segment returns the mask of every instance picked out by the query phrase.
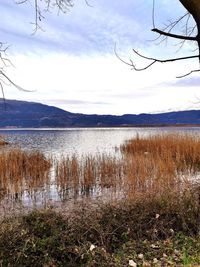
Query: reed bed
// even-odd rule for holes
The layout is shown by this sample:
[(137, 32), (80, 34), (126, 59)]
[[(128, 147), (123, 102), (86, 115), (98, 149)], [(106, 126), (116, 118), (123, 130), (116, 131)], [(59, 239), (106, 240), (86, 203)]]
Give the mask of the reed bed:
[(54, 159), (53, 168), (54, 174), (50, 176), (50, 168), (52, 164), (52, 159), (47, 159), (41, 152), (25, 152), (19, 149), (11, 149), (7, 151), (2, 150), (0, 157), (0, 199), (7, 195), (20, 195), (26, 190), (31, 197), (35, 192), (43, 191), (48, 186), (53, 183), (61, 200), (86, 196), (102, 196), (106, 195), (118, 198), (135, 198), (146, 194), (147, 196), (155, 195), (159, 196), (173, 191), (181, 193), (184, 189), (198, 181), (198, 176), (200, 169), (200, 140), (192, 136), (168, 134), (166, 135), (159, 135), (142, 138), (138, 136), (134, 139), (127, 142), (121, 146), (121, 157), (113, 155), (99, 154), (94, 156), (88, 155), (81, 157), (75, 154), (71, 156), (63, 156), (60, 160)]
[(158, 158), (160, 158), (164, 161), (173, 161), (177, 171), (181, 171), (185, 172), (187, 168), (187, 170), (196, 172), (200, 170), (200, 139), (194, 136), (189, 135), (173, 134), (165, 134), (161, 135), (157, 135), (149, 136), (145, 138), (137, 136), (137, 138), (128, 141), (120, 147), (122, 153), (131, 156), (140, 155)]
[(2, 151), (0, 154), (0, 190), (2, 196), (7, 195), (15, 196), (19, 196), (25, 189), (31, 193), (33, 189), (44, 187), (48, 184), (50, 179), (49, 172), (51, 165), (51, 160), (46, 158), (42, 153), (37, 151), (33, 152), (26, 152), (19, 149), (12, 149), (8, 151)]
[(122, 158), (103, 154), (103, 155), (81, 157), (80, 161), (76, 155), (70, 157), (63, 157), (62, 160), (56, 163), (56, 183), (59, 190), (65, 195), (73, 193), (76, 196), (82, 194), (92, 194), (97, 191), (104, 193), (105, 189), (110, 189), (110, 192), (119, 192), (124, 196), (129, 198), (146, 193), (160, 195), (173, 190), (181, 191), (185, 187), (193, 183), (194, 176), (198, 174), (200, 169), (200, 140), (193, 136), (169, 134), (167, 135), (161, 135), (151, 136), (147, 138), (141, 138), (137, 137), (121, 146)]
[(156, 135), (145, 138), (137, 136), (136, 138), (128, 141), (120, 147), (121, 150), (127, 163), (127, 174), (126, 176), (129, 187), (128, 194), (132, 195), (139, 192), (142, 193), (165, 194), (170, 191), (182, 191), (184, 187), (188, 187), (189, 184), (193, 184), (195, 176), (199, 174), (200, 168), (200, 139), (190, 135), (166, 134), (164, 135)]
[(86, 194), (92, 194), (96, 191), (101, 191), (105, 188), (111, 188), (113, 190), (120, 186), (122, 179), (123, 171), (123, 166), (121, 160), (115, 157), (102, 154), (104, 155), (89, 156), (91, 155), (83, 156), (80, 160), (76, 155), (64, 157), (60, 160), (56, 162), (55, 171), (56, 176), (55, 182), (60, 193), (63, 197), (72, 194), (75, 196)]

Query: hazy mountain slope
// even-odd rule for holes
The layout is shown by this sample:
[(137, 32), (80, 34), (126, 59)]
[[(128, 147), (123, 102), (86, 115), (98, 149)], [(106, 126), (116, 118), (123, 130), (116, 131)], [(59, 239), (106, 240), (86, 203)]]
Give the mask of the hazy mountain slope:
[(181, 111), (164, 113), (156, 114), (142, 114), (136, 115), (132, 114), (128, 114), (120, 116), (108, 115), (90, 115), (71, 113), (55, 107), (42, 104), (38, 103), (14, 100), (6, 100), (6, 106), (2, 99), (0, 99), (0, 127), (81, 127), (114, 126), (139, 125), (137, 126), (148, 125), (161, 125), (184, 124), (200, 124), (200, 110)]

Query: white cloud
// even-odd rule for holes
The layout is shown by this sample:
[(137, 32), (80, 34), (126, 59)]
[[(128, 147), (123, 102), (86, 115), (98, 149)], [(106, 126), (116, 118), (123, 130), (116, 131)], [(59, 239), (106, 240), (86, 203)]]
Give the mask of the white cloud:
[[(7, 74), (18, 84), (27, 89), (38, 91), (27, 94), (11, 87), (6, 87), (6, 98), (36, 101), (52, 104), (73, 112), (111, 114), (151, 112), (159, 110), (175, 109), (188, 106), (197, 93), (197, 86), (191, 90), (193, 84), (186, 82), (182, 84), (174, 80), (174, 76), (186, 73), (194, 67), (194, 62), (178, 63), (164, 65), (158, 64), (143, 72), (135, 72), (116, 58), (113, 51), (115, 41), (120, 56), (127, 60), (131, 57), (138, 66), (143, 66), (148, 63), (132, 53), (132, 46), (144, 54), (165, 58), (171, 56), (172, 51), (171, 46), (156, 46), (154, 42), (148, 42), (156, 36), (150, 32), (152, 4), (152, 0), (127, 0), (126, 4), (120, 0), (92, 0), (92, 9), (86, 5), (84, 1), (77, 2), (74, 8), (67, 14), (61, 14), (57, 16), (55, 12), (47, 14), (43, 24), (45, 32), (38, 32), (31, 36), (32, 29), (30, 22), (34, 19), (31, 6), (18, 6), (9, 4), (4, 0), (0, 3), (3, 19), (0, 30), (1, 37), (13, 45), (10, 50), (12, 63), (17, 67), (7, 69)], [(183, 10), (175, 0), (169, 1), (160, 0), (155, 2), (158, 4), (156, 11), (156, 21), (160, 26), (168, 16), (179, 16)], [(175, 55), (185, 54), (186, 50), (190, 51), (191, 47), (187, 45), (185, 49)]]

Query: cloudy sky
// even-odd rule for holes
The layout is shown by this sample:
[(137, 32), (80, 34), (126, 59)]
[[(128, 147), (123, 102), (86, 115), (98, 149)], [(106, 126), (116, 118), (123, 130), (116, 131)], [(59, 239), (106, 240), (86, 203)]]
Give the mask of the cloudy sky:
[[(4, 89), (6, 98), (39, 102), (59, 107), (71, 112), (83, 113), (112, 114), (138, 113), (149, 112), (153, 113), (166, 111), (199, 108), (200, 90), (199, 91), (200, 79), (198, 73), (177, 80), (176, 76), (182, 75), (193, 69), (198, 69), (198, 60), (163, 64), (158, 64), (145, 71), (139, 72), (133, 71), (131, 67), (121, 62), (114, 53), (115, 45), (118, 56), (128, 62), (132, 60), (139, 68), (148, 63), (133, 53), (132, 48), (147, 56), (151, 56), (163, 59), (194, 54), (194, 46), (187, 42), (181, 50), (178, 41), (169, 40), (161, 42), (155, 39), (157, 35), (151, 32), (152, 24), (152, 0), (88, 0), (89, 6), (82, 0), (76, 0), (73, 8), (63, 14), (54, 9), (43, 14), (45, 18), (40, 23), (42, 29), (34, 33), (34, 23), (35, 17), (33, 0), (29, 0), (24, 4), (19, 5), (13, 0), (0, 0), (1, 15), (0, 34), (2, 42), (10, 46), (6, 54), (14, 66), (5, 67), (5, 72), (15, 83), (32, 92), (22, 92), (11, 86), (4, 85)], [(163, 28), (170, 20), (178, 18), (186, 12), (177, 0), (155, 0), (155, 21), (156, 27)], [(175, 32), (180, 33), (178, 27)]]

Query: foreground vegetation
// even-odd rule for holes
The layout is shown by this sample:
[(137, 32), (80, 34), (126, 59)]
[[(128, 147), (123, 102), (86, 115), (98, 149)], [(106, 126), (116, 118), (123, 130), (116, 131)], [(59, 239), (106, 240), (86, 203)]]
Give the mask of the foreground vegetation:
[(41, 211), (35, 211), (27, 215), (3, 221), (0, 227), (0, 252), (1, 266), (87, 266), (136, 266), (135, 263), (139, 266), (193, 266), (200, 263), (200, 246), (199, 225), (200, 207), (198, 198), (199, 191), (195, 192), (191, 189), (187, 189), (183, 194), (177, 194), (174, 192), (159, 198), (151, 196), (121, 203), (104, 206), (96, 210), (80, 209), (69, 216), (49, 210)]
[(85, 195), (90, 196), (99, 190), (103, 196), (106, 191), (115, 195), (112, 202), (108, 197), (106, 203), (98, 206), (89, 205), (85, 206), (81, 205), (68, 214), (62, 209), (58, 212), (54, 208), (43, 210), (36, 210), (25, 215), (4, 219), (0, 226), (0, 266), (114, 266), (184, 266), (194, 266), (200, 264), (200, 185), (198, 178), (200, 167), (200, 141), (192, 136), (170, 135), (158, 135), (145, 138), (135, 138), (121, 146), (122, 157), (112, 157), (104, 155), (88, 156), (79, 160), (77, 156), (67, 157), (57, 160), (47, 159), (41, 152), (24, 152), (18, 149), (0, 153), (0, 189), (11, 190), (16, 193), (21, 191), (24, 186), (30, 190), (50, 184), (51, 180), (49, 174), (50, 168), (54, 163), (55, 173), (55, 185), (63, 200), (66, 194), (73, 197)]

